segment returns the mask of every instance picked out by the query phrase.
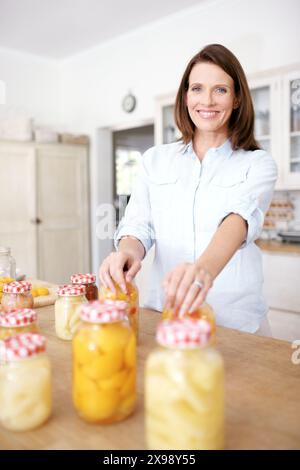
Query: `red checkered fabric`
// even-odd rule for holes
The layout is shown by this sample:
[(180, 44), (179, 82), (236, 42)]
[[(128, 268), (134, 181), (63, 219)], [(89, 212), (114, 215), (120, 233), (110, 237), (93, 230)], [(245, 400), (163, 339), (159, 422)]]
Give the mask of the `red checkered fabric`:
[(84, 285), (76, 285), (70, 284), (72, 285), (65, 285), (59, 286), (57, 293), (61, 296), (69, 296), (84, 295), (86, 291), (86, 289)]
[(88, 273), (84, 274), (79, 273), (72, 275), (71, 278), (70, 277), (72, 284), (86, 284), (95, 283), (96, 279), (96, 276), (93, 274)]
[(28, 325), (33, 323), (37, 321), (37, 313), (32, 309), (19, 309), (14, 311), (0, 314), (0, 326), (3, 327), (20, 327)]
[(8, 362), (21, 359), (28, 358), (45, 351), (46, 347), (46, 340), (44, 336), (38, 334), (32, 333), (24, 333), (6, 339), (0, 342), (0, 362)]
[(157, 330), (156, 337), (157, 341), (160, 345), (174, 348), (189, 349), (200, 347), (207, 344), (211, 335), (211, 327), (210, 323), (203, 319), (196, 320), (192, 319), (183, 319), (181, 320), (165, 320), (159, 323)]
[(24, 293), (30, 291), (32, 286), (30, 282), (26, 281), (15, 281), (8, 284), (4, 284), (3, 287), (3, 292), (6, 293), (15, 293), (13, 294)]
[(121, 321), (128, 316), (128, 303), (124, 301), (112, 300), (104, 300), (102, 301), (96, 301), (90, 302), (83, 304), (80, 308), (80, 316), (83, 321), (94, 323), (108, 323)]

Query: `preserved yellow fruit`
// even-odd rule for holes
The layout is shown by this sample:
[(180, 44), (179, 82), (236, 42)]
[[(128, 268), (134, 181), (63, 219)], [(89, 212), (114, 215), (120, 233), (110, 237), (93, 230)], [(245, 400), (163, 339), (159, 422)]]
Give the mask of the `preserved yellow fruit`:
[(163, 321), (158, 329), (157, 338), (161, 346), (151, 353), (146, 365), (145, 402), (147, 446), (152, 449), (193, 450), (220, 449), (224, 448), (224, 370), (222, 357), (215, 349), (207, 346), (209, 338), (203, 331), (210, 331), (210, 326), (206, 320), (184, 320)]
[(85, 291), (85, 287), (83, 286), (64, 285), (59, 287), (58, 292), (58, 298), (55, 303), (55, 327), (57, 336), (61, 339), (66, 340), (71, 340), (76, 332), (80, 322), (78, 307), (86, 302)]
[(35, 311), (31, 309), (21, 309), (16, 311), (0, 314), (0, 341), (10, 337), (23, 333), (38, 333), (37, 320), (37, 315)]
[(13, 338), (6, 339), (1, 345), (0, 386), (0, 423), (7, 429), (13, 431), (25, 431), (33, 429), (39, 426), (47, 420), (50, 416), (52, 407), (51, 384), (51, 370), (49, 360), (45, 354), (45, 339), (38, 334), (21, 334)]
[[(196, 319), (202, 319), (207, 320), (210, 324), (212, 328), (212, 335), (214, 335), (216, 330), (216, 323), (214, 311), (210, 305), (204, 302), (200, 307), (192, 312), (189, 312), (184, 315), (185, 318)], [(172, 319), (179, 319), (179, 309), (173, 310), (175, 309), (165, 308), (162, 313), (162, 318), (163, 320), (167, 319), (171, 320)]]
[(126, 302), (111, 302), (107, 304), (97, 301), (81, 306), (81, 318), (83, 322), (73, 339), (73, 403), (81, 418), (89, 422), (107, 424), (123, 420), (133, 412), (136, 401), (136, 340), (135, 335), (126, 317)]
[(113, 300), (124, 301), (128, 303), (128, 312), (129, 322), (138, 338), (139, 324), (139, 299), (138, 290), (134, 283), (126, 283), (127, 293), (124, 293), (118, 284), (114, 283), (116, 291), (114, 292), (102, 285), (99, 292), (99, 300)]

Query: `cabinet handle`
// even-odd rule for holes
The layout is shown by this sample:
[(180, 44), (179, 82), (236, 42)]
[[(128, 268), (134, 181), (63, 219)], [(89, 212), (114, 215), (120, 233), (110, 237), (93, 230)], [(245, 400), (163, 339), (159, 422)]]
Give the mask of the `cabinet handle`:
[(35, 218), (30, 220), (31, 223), (37, 225), (42, 223), (42, 220), (37, 217)]

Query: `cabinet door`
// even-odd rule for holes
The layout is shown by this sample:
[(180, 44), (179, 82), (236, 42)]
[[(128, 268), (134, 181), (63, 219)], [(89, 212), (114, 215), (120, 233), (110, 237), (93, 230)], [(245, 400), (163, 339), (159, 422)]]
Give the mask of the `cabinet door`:
[(174, 113), (175, 101), (175, 94), (171, 94), (163, 97), (158, 98), (156, 104), (155, 136), (155, 144), (157, 145), (170, 143), (174, 142), (179, 139), (181, 135), (175, 123)]
[(295, 72), (285, 75), (283, 81), (283, 90), (284, 132), (284, 179), (285, 187), (289, 189), (300, 189), (300, 70)]
[(282, 180), (281, 176), (282, 172), (281, 143), (280, 136), (276, 127), (276, 123), (278, 118), (280, 107), (280, 82), (278, 78), (267, 78), (267, 79), (250, 80), (250, 87), (255, 113), (255, 137), (263, 149), (270, 153), (277, 163), (279, 171), (279, 177), (276, 185), (276, 189), (280, 189), (282, 185)]
[(38, 226), (38, 267), (39, 277), (50, 282), (61, 283), (69, 283), (70, 275), (77, 272), (88, 272), (90, 268), (88, 187), (88, 168), (87, 151), (85, 147), (81, 147), (57, 145), (41, 146), (37, 148), (37, 186), (38, 202), (37, 213), (41, 222)]
[(16, 261), (17, 268), (26, 275), (36, 277), (37, 272), (36, 259), (36, 249), (37, 243), (35, 219), (35, 181), (34, 177), (35, 161), (34, 147), (31, 145), (22, 144), (0, 143), (0, 166), (1, 170), (0, 191), (0, 245), (11, 247), (12, 255)]

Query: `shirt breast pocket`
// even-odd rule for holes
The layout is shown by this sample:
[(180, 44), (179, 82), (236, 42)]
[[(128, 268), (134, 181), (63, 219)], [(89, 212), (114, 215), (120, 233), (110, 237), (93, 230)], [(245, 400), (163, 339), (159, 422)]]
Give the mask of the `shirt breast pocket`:
[(232, 188), (235, 189), (247, 180), (248, 168), (244, 168), (246, 169), (233, 170), (232, 172), (228, 172), (216, 175), (211, 181), (211, 185), (217, 189), (218, 187), (221, 191), (222, 187), (224, 190)]

